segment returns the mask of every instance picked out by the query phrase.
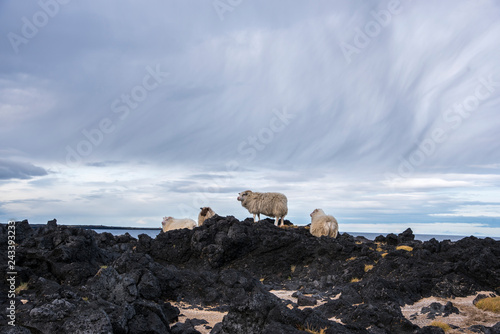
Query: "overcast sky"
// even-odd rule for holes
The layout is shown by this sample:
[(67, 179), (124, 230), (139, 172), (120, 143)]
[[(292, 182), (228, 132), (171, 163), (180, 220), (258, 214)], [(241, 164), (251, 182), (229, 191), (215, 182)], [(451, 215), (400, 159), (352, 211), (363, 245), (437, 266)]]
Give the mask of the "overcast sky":
[(251, 215), (235, 199), (242, 190), (282, 192), (288, 196), (289, 220), (296, 224), (307, 224), (315, 207), (337, 217), (341, 232), (401, 232), (410, 226), (415, 233), (500, 236), (500, 42), (500, 5), (494, 1), (309, 1), (218, 0), (200, 1), (96, 1), (42, 0), (38, 1), (2, 1), (0, 9), (0, 220), (25, 219), (39, 224), (56, 217), (61, 224), (84, 224), (159, 227), (163, 216), (197, 218), (200, 206), (211, 206), (217, 213), (243, 219)]

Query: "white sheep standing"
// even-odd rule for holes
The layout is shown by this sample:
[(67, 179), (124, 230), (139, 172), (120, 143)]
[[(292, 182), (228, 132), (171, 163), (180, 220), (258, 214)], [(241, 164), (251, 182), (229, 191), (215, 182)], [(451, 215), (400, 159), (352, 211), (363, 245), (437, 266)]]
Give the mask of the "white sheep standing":
[(176, 219), (172, 217), (164, 217), (162, 223), (163, 232), (166, 232), (172, 230), (185, 228), (192, 229), (196, 227), (196, 223), (194, 220), (186, 218), (182, 219)]
[(316, 209), (310, 214), (311, 220), (310, 233), (316, 237), (325, 236), (336, 238), (338, 233), (338, 222), (334, 217), (330, 215), (326, 215), (322, 209)]
[[(275, 217), (275, 226), (278, 226), (279, 219), (281, 218), (280, 228), (284, 223), (284, 217), (288, 214), (287, 202), (287, 198), (284, 194), (278, 193), (264, 193), (254, 192), (247, 190), (240, 193), (237, 199), (241, 201), (241, 205), (246, 208), (249, 212), (253, 214), (254, 222), (260, 221), (260, 214), (262, 214), (271, 217)], [(256, 221), (256, 215), (258, 219)]]
[(205, 220), (206, 220), (214, 216), (215, 214), (215, 212), (209, 207), (203, 207), (202, 206), (201, 211), (198, 216), (198, 226), (202, 226)]

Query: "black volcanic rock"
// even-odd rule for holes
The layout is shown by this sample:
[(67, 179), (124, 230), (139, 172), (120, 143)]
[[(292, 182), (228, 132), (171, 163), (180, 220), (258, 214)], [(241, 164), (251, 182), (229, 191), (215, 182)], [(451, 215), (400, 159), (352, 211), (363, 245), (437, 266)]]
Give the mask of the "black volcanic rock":
[[(206, 221), (204, 225), (193, 230), (181, 230), (162, 233), (153, 240), (140, 241), (137, 248), (149, 254), (158, 262), (183, 267), (214, 269), (229, 267), (251, 272), (254, 277), (263, 278), (269, 282), (282, 282), (287, 279), (314, 277), (317, 286), (329, 285), (327, 277), (332, 267), (332, 261), (344, 261), (354, 252), (361, 250), (364, 246), (356, 244), (346, 237), (340, 237), (335, 240), (330, 238), (316, 238), (303, 228), (279, 228), (268, 222), (253, 223), (251, 219), (240, 222), (232, 217), (221, 218), (217, 221), (211, 219)], [(350, 280), (355, 273), (349, 275), (351, 266), (348, 266), (349, 272), (344, 273), (345, 279)], [(363, 271), (361, 262), (359, 271)], [(324, 279), (318, 275), (324, 273)], [(339, 274), (337, 269), (334, 274)]]
[(323, 318), (313, 311), (302, 311), (296, 308), (290, 309), (280, 300), (272, 294), (267, 293), (265, 294), (256, 294), (249, 298), (246, 304), (241, 306), (232, 307), (227, 315), (223, 319), (221, 328), (215, 332), (219, 334), (240, 333), (256, 334), (259, 333), (303, 333), (303, 329), (314, 329), (329, 328), (334, 333), (362, 333), (362, 331), (355, 330), (351, 330), (339, 324)]
[(300, 306), (313, 306), (317, 304), (317, 300), (315, 298), (311, 297), (305, 296), (301, 294), (301, 295), (298, 296), (297, 301), (297, 305)]
[(434, 326), (426, 326), (422, 328), (415, 332), (415, 334), (445, 334), (445, 331), (442, 329), (438, 327)]
[(47, 229), (50, 230), (55, 230), (57, 227), (57, 221), (58, 220), (54, 219), (47, 222)]
[(408, 229), (398, 235), (397, 240), (398, 238), (398, 244), (401, 244), (407, 242), (414, 241), (415, 237), (412, 230), (409, 227)]
[(203, 324), (207, 324), (208, 322), (204, 320), (191, 319), (187, 319), (184, 323), (178, 323), (172, 327), (172, 334), (200, 334), (200, 332), (199, 331), (195, 329), (195, 326)]
[(398, 236), (396, 234), (392, 233), (391, 233), (386, 236), (384, 241), (388, 244), (394, 246), (398, 244)]
[(29, 224), (27, 220), (22, 220), (24, 221), (19, 221), (15, 222), (16, 242), (17, 244), (21, 243), (26, 239), (30, 237), (31, 237), (34, 232), (32, 228)]
[(473, 333), (488, 334), (496, 334), (500, 333), (500, 322), (495, 325), (496, 326), (491, 327), (487, 327), (482, 325), (474, 325), (467, 328), (467, 330)]
[[(324, 328), (326, 333), (434, 333), (440, 330), (432, 327), (417, 328), (402, 315), (400, 306), (413, 303), (424, 297), (463, 297), (479, 291), (500, 292), (500, 242), (489, 238), (481, 239), (469, 237), (456, 242), (431, 240), (423, 242), (414, 239), (413, 232), (409, 229), (398, 235), (378, 236), (375, 241), (342, 233), (337, 238), (315, 237), (305, 228), (296, 226), (276, 227), (270, 218), (255, 224), (251, 218), (241, 221), (231, 216), (225, 217), (213, 216), (202, 227), (162, 232), (155, 239), (143, 234), (136, 239), (127, 234), (119, 236), (50, 223), (34, 230), (27, 221), (15, 223), (23, 234), (16, 248), (16, 268), (18, 280), (28, 285), (16, 298), (16, 332), (51, 333), (105, 332), (122, 333), (196, 333), (194, 318), (175, 325), (180, 311), (167, 301), (181, 301), (196, 305), (216, 307), (228, 313), (222, 322), (213, 327), (212, 333), (300, 333), (306, 329), (319, 331)], [(301, 311), (294, 302), (284, 301), (268, 292), (272, 289), (286, 289), (295, 291), (299, 305), (310, 305)], [(432, 306), (428, 313), (446, 315), (458, 311), (452, 304)], [(499, 325), (492, 327), (474, 326), (471, 330), (495, 333)], [(0, 224), (0, 240), (7, 241), (7, 227)], [(6, 308), (8, 301), (0, 298), (0, 308)], [(320, 298), (327, 302), (320, 306), (313, 305)], [(328, 320), (333, 317), (341, 320), (342, 324)], [(5, 314), (0, 314), (1, 323), (6, 323)], [(1, 333), (13, 329), (0, 326)], [(4, 269), (7, 261), (3, 251)], [(315, 294), (311, 299), (303, 295)]]
[(431, 303), (428, 307), (423, 307), (421, 311), (422, 314), (427, 314), (427, 318), (431, 319), (435, 319), (436, 316), (442, 316), (446, 317), (453, 313), (459, 314), (460, 313), (458, 309), (450, 302), (449, 302), (445, 305), (439, 304), (441, 303), (433, 302), (435, 303)]

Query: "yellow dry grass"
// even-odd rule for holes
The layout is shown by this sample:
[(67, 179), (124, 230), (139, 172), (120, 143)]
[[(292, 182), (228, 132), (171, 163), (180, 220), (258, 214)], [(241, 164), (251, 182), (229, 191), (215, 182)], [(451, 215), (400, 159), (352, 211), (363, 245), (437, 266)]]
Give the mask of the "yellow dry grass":
[[(463, 329), (475, 325), (482, 325), (486, 327), (491, 327), (500, 321), (500, 313), (497, 313), (480, 309), (473, 304), (473, 300), (480, 294), (486, 295), (491, 294), (491, 291), (480, 291), (475, 294), (465, 297), (457, 297), (453, 299), (448, 299), (436, 297), (431, 297), (425, 298), (411, 305), (405, 305), (401, 310), (404, 316), (414, 324), (422, 327), (430, 325), (431, 321), (427, 318), (426, 314), (421, 313), (421, 309), (424, 307), (429, 307), (434, 301), (444, 305), (450, 300), (459, 310), (460, 314), (452, 314), (446, 317), (442, 316), (438, 316), (433, 320), (444, 322), (450, 325), (450, 327), (456, 326)], [(468, 331), (463, 332), (453, 328), (446, 333), (460, 334), (473, 333)]]
[(16, 295), (20, 293), (20, 291), (27, 290), (28, 288), (28, 283), (21, 283), (15, 290)]
[(438, 327), (442, 329), (446, 332), (450, 330), (452, 328), (449, 325), (443, 322), (439, 321), (434, 321), (430, 323), (430, 326)]
[(301, 325), (298, 325), (297, 328), (302, 331), (304, 331), (308, 333), (315, 334), (325, 334), (328, 328), (326, 327), (319, 329), (314, 329), (310, 327), (310, 325), (305, 326), (305, 327)]
[(482, 310), (489, 311), (497, 313), (500, 313), (500, 297), (488, 297), (477, 302), (476, 307)]
[(369, 265), (365, 264), (364, 271), (367, 272), (373, 269), (374, 265)]
[(413, 248), (409, 246), (399, 246), (395, 248), (397, 249), (395, 250), (402, 250), (409, 251), (409, 252), (413, 251)]

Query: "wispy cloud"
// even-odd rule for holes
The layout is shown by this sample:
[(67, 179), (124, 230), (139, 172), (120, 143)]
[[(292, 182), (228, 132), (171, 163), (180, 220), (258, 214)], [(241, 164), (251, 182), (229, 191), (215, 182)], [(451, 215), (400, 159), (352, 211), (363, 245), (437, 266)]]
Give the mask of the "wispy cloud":
[[(0, 190), (3, 196), (20, 202), (2, 205), (2, 217), (25, 213), (44, 220), (51, 210), (71, 219), (100, 220), (99, 215), (116, 224), (155, 224), (164, 214), (196, 217), (199, 205), (211, 205), (219, 212), (245, 218), (248, 213), (235, 201), (235, 193), (246, 189), (285, 192), (289, 198), (291, 219), (305, 225), (311, 210), (319, 206), (346, 221), (392, 223), (403, 220), (423, 224), (470, 218), (471, 224), (481, 212), (491, 218), (491, 226), (500, 225), (492, 200), (500, 188), (500, 143), (498, 109), (500, 102), (500, 70), (498, 66), (499, 5), (492, 1), (469, 2), (447, 0), (431, 4), (412, 1), (391, 1), (368, 3), (320, 1), (310, 5), (294, 0), (287, 4), (258, 0), (243, 3), (222, 14), (209, 2), (195, 8), (187, 3), (160, 2), (146, 5), (133, 2), (68, 2), (45, 22), (32, 22), (34, 14), (45, 10), (37, 3), (8, 2), (0, 4), (0, 45), (4, 51), (0, 56)], [(28, 40), (13, 49), (10, 37), (12, 32)], [(47, 208), (37, 200), (62, 199)], [(356, 49), (346, 61), (346, 43)], [(37, 30), (28, 37), (23, 35), (33, 23)]]
[(473, 183), (469, 181), (453, 180), (454, 181), (436, 178), (427, 178), (423, 177), (421, 178), (403, 178), (396, 180), (384, 181), (384, 185), (385, 184), (392, 188), (401, 189), (409, 189), (413, 190), (418, 189), (425, 189), (448, 188), (452, 188), (465, 187), (473, 185)]
[(441, 213), (431, 214), (431, 216), (440, 217), (485, 217), (500, 218), (500, 205), (475, 204), (477, 205), (465, 205), (458, 207), (460, 208), (453, 209), (451, 213)]

